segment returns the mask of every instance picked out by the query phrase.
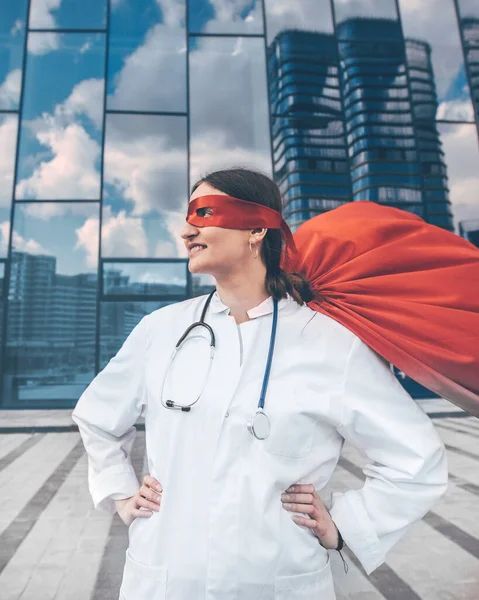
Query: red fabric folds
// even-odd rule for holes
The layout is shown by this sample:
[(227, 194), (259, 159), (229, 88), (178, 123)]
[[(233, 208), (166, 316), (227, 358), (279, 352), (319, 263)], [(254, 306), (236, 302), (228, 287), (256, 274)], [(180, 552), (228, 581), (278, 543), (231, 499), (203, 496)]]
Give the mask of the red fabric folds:
[(418, 216), (406, 211), (367, 201), (352, 202), (308, 220), (293, 234), (298, 253), (285, 255), (282, 268), (303, 274), (311, 284), (316, 296), (309, 307), (331, 317), (352, 331), (374, 350), (416, 381), (479, 418), (479, 249), (460, 236), (427, 223)]

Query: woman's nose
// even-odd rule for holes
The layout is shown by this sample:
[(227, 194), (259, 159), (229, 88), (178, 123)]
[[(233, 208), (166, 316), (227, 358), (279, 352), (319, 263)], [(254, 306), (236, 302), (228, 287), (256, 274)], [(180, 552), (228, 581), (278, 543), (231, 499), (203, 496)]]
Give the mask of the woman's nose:
[(187, 222), (185, 224), (181, 235), (182, 239), (186, 239), (196, 235), (198, 234), (198, 230), (199, 229)]

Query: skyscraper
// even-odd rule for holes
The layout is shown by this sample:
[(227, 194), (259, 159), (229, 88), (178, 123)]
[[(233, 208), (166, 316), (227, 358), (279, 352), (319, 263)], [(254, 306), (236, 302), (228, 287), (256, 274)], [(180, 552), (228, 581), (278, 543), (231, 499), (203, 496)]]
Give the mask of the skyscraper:
[(274, 175), (284, 195), (286, 220), (294, 227), (315, 215), (351, 200), (369, 200), (408, 210), (446, 229), (454, 229), (448, 203), (445, 170), (435, 119), (437, 104), (428, 44), (408, 39), (404, 44), (399, 22), (395, 20), (354, 18), (343, 21), (337, 27), (336, 36), (305, 31), (284, 31), (278, 34), (270, 46), (268, 68), (270, 82)]

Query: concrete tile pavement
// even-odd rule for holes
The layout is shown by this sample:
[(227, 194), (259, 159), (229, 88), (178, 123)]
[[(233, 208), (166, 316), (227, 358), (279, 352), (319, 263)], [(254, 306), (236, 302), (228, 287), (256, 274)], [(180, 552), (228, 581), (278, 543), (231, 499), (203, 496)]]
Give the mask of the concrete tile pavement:
[[(127, 530), (117, 516), (112, 517), (93, 509), (87, 486), (87, 461), (78, 433), (74, 431), (48, 431), (52, 427), (68, 426), (69, 412), (54, 411), (57, 415), (44, 415), (39, 412), (34, 415), (14, 415), (12, 433), (0, 434), (0, 600), (117, 600), (127, 541)], [(345, 575), (339, 555), (332, 551), (331, 558), (338, 600), (447, 600), (479, 600), (479, 419), (458, 415), (454, 417), (434, 418), (434, 424), (448, 448), (450, 484), (446, 495), (423, 520), (415, 524), (388, 556), (388, 561), (368, 577), (348, 550), (344, 554), (350, 570)], [(345, 445), (341, 461), (329, 486), (321, 495), (326, 499), (332, 491), (361, 487), (363, 478), (361, 467), (365, 461), (364, 457), (349, 445)], [(144, 433), (140, 430), (135, 441), (133, 461), (139, 477), (143, 471)], [(45, 428), (31, 433), (15, 433), (21, 427)], [(5, 426), (4, 414), (0, 414), (1, 424)], [(440, 408), (435, 402), (434, 412)]]

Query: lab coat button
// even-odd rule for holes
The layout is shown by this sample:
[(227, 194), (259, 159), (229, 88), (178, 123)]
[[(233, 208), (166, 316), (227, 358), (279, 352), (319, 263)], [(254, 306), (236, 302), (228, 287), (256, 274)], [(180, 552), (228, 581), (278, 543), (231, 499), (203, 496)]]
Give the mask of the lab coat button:
[(228, 410), (225, 414), (225, 418), (228, 418), (229, 417), (229, 413)]

